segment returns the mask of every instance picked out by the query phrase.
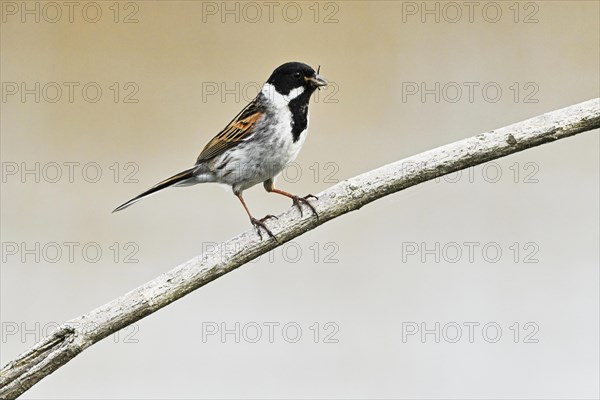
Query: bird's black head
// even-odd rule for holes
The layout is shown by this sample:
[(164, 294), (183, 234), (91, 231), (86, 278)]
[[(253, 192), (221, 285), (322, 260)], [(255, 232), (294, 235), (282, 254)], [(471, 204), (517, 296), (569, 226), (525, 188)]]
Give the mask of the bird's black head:
[(327, 85), (326, 80), (321, 77), (313, 68), (306, 64), (298, 62), (289, 62), (280, 66), (272, 73), (267, 82), (267, 83), (272, 85), (280, 94), (287, 95), (294, 89), (304, 87), (305, 92), (311, 93), (319, 87)]

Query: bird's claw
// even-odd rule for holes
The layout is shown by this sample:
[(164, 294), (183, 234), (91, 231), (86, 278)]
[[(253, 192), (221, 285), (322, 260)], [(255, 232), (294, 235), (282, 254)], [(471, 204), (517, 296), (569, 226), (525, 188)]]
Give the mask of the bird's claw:
[(259, 236), (262, 241), (263, 237), (261, 230), (259, 229), (262, 228), (266, 231), (269, 236), (277, 241), (277, 240), (275, 236), (266, 225), (264, 221), (270, 218), (278, 218), (272, 215), (268, 215), (261, 219), (251, 218), (251, 222), (256, 229)]
[(308, 195), (304, 197), (302, 197), (296, 196), (292, 197), (293, 203), (299, 210), (302, 218), (303, 216), (303, 211), (300, 203), (306, 204), (312, 211), (318, 219), (318, 214), (315, 208), (307, 199), (312, 198), (318, 200), (318, 197), (311, 194)]

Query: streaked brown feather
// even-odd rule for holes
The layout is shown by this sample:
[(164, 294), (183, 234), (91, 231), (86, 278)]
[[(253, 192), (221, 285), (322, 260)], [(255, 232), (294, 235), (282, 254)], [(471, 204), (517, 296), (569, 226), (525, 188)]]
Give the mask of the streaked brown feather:
[(204, 147), (197, 159), (197, 164), (204, 161), (211, 159), (221, 154), (228, 149), (233, 147), (238, 143), (248, 138), (253, 133), (253, 129), (259, 120), (263, 117), (264, 113), (255, 102), (251, 102), (219, 133)]

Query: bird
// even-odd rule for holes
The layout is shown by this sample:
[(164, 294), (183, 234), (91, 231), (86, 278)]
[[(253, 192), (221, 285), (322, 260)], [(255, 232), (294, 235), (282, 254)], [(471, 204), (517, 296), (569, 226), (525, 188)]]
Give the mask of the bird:
[(240, 201), (262, 241), (261, 227), (272, 239), (278, 240), (264, 222), (276, 216), (268, 215), (260, 219), (255, 218), (250, 211), (243, 197), (243, 191), (262, 182), (266, 191), (288, 197), (299, 210), (302, 217), (302, 204), (306, 205), (319, 218), (315, 208), (308, 199), (319, 200), (311, 194), (301, 197), (275, 187), (275, 177), (291, 162), (295, 160), (306, 139), (309, 120), (309, 103), (312, 93), (329, 83), (320, 74), (320, 65), (316, 71), (307, 64), (299, 62), (288, 62), (281, 65), (274, 70), (255, 98), (240, 111), (229, 124), (208, 142), (197, 158), (193, 166), (170, 177), (156, 184), (149, 189), (114, 209), (113, 213), (122, 210), (143, 199), (165, 188), (187, 186), (203, 183), (218, 183), (230, 186), (234, 194)]

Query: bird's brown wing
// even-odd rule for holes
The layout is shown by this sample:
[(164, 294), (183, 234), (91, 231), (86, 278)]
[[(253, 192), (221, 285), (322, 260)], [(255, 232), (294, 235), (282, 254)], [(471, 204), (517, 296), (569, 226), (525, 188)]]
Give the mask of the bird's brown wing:
[(235, 146), (241, 142), (248, 139), (254, 132), (254, 129), (257, 123), (264, 115), (264, 110), (255, 100), (246, 106), (230, 123), (207, 144), (201, 152), (197, 159), (197, 164), (211, 159), (221, 154), (225, 151)]

